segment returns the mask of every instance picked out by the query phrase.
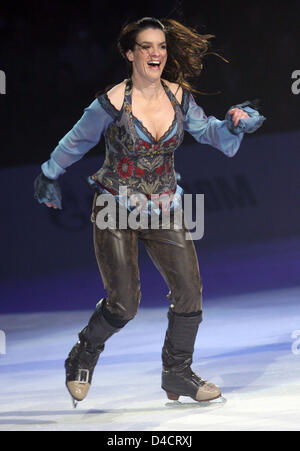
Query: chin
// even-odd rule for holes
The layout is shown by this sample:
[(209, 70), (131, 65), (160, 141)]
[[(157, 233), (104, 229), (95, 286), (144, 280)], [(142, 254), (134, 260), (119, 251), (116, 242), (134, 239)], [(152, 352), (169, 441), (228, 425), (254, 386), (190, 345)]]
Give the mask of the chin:
[(152, 80), (153, 79), (157, 79), (161, 78), (162, 74), (162, 72), (160, 69), (159, 71), (150, 73), (148, 73)]

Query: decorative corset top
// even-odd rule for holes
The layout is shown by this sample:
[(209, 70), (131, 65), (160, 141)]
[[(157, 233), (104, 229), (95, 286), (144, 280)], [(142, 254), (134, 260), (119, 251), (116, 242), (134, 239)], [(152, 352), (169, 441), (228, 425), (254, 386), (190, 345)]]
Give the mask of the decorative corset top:
[(107, 129), (105, 134), (106, 154), (104, 164), (91, 178), (103, 188), (115, 195), (119, 193), (120, 187), (126, 186), (128, 195), (140, 193), (147, 195), (169, 193), (175, 193), (177, 184), (174, 168), (174, 152), (182, 142), (184, 134), (183, 124), (186, 111), (187, 91), (183, 90), (183, 99), (180, 105), (177, 100), (166, 84), (162, 81), (165, 91), (173, 106), (175, 113), (173, 122), (160, 139), (156, 140), (139, 119), (132, 114), (132, 80), (128, 79), (126, 85), (123, 104), (120, 111), (113, 106), (106, 93), (97, 98), (105, 111), (112, 116), (114, 120)]

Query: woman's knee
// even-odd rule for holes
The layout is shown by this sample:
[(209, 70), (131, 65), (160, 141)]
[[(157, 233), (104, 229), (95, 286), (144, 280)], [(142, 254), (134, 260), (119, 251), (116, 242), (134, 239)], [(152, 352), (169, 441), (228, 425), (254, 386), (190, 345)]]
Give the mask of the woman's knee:
[(139, 288), (135, 292), (125, 293), (119, 293), (119, 295), (111, 297), (112, 296), (108, 296), (106, 304), (107, 308), (111, 314), (119, 318), (124, 321), (129, 321), (133, 319), (136, 315), (138, 311), (139, 306), (141, 297), (141, 292)]
[(192, 313), (202, 311), (202, 283), (200, 278), (200, 282), (193, 286), (187, 286), (178, 288), (170, 291), (167, 296), (174, 306), (174, 311), (177, 313)]

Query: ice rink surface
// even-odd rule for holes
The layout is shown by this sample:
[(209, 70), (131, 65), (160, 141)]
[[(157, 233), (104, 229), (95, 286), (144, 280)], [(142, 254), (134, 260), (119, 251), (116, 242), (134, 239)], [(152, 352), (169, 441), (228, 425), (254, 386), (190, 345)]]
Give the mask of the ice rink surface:
[(107, 342), (95, 371), (92, 385), (88, 397), (73, 409), (70, 397), (65, 387), (64, 360), (77, 338), (78, 331), (85, 325), (92, 311), (9, 314), (0, 316), (0, 328), (6, 332), (6, 353), (0, 355), (0, 375), (1, 393), (0, 430), (55, 431), (216, 431), (244, 430), (287, 431), (300, 430), (300, 311), (299, 307), (300, 287), (295, 287), (233, 296), (206, 301), (204, 305), (204, 320), (199, 329), (194, 356), (193, 370), (203, 378), (217, 384), (222, 388), (223, 398), (202, 404), (181, 396), (180, 402), (170, 402), (160, 387), (161, 367), (161, 349), (167, 324), (167, 308), (141, 308), (134, 320)]

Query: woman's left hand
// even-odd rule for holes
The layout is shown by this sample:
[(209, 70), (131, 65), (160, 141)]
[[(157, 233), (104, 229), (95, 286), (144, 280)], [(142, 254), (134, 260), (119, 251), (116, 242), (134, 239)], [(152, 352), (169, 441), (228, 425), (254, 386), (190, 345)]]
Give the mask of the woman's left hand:
[(249, 118), (249, 116), (246, 112), (239, 108), (234, 108), (228, 111), (230, 112), (228, 112), (232, 117), (232, 121), (234, 122), (234, 126), (237, 126), (239, 122), (240, 119), (245, 118)]

